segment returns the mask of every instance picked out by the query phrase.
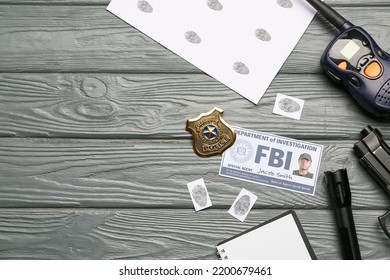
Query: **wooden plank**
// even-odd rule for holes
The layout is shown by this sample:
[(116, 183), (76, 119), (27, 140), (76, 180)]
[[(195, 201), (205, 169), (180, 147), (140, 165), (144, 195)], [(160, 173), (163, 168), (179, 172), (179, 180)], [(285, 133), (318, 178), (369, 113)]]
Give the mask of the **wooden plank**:
[[(217, 106), (225, 111), (224, 119), (232, 125), (302, 139), (360, 139), (359, 133), (367, 124), (382, 128), (385, 140), (390, 138), (390, 124), (367, 115), (346, 92), (336, 86), (324, 75), (293, 75), (281, 74), (277, 76), (257, 106), (248, 101), (233, 91), (206, 75), (164, 74), (154, 75), (90, 74), (12, 74), (0, 74), (0, 137), (70, 137), (103, 138), (190, 139), (191, 135), (185, 129), (186, 119), (193, 118)], [(305, 103), (301, 120), (288, 119), (272, 113), (277, 92), (303, 99)]]
[[(15, 5), (27, 5), (25, 4), (34, 5), (48, 5), (46, 4), (53, 5), (84, 5), (88, 6), (93, 5), (100, 5), (107, 6), (111, 0), (21, 0), (17, 1), (5, 0), (0, 0), (0, 4)], [(359, 0), (354, 1), (348, 0), (327, 0), (326, 3), (331, 6), (337, 6), (341, 5), (346, 6), (375, 6), (379, 5), (388, 6), (389, 4), (387, 0), (371, 0), (373, 1)]]
[[(363, 259), (390, 259), (388, 241), (376, 221), (390, 202), (358, 162), (351, 148), (359, 137), (358, 133), (367, 123), (384, 128), (385, 139), (390, 137), (390, 125), (363, 114), (348, 95), (335, 87), (322, 75), (318, 61), (324, 47), (334, 34), (319, 16), (315, 19), (258, 106), (252, 104), (106, 11), (107, 0), (24, 0), (18, 1), (0, 0), (0, 203), (0, 259), (216, 259), (215, 246), (220, 241), (292, 208), (296, 209), (316, 253), (319, 259), (340, 259), (341, 255), (333, 213), (328, 207), (327, 192), (320, 176), (315, 197), (218, 177), (220, 158), (200, 159), (191, 150), (191, 137), (184, 129), (186, 119), (207, 111), (215, 105), (225, 109), (225, 120), (235, 125), (324, 144), (325, 150), (321, 171), (342, 168), (348, 168), (353, 195), (354, 212)], [(388, 38), (390, 6), (387, 0), (365, 1), (327, 0), (341, 7), (337, 9), (353, 22), (365, 26), (385, 49), (390, 49)], [(277, 92), (305, 99), (306, 103), (301, 121), (294, 121), (271, 114)], [(240, 223), (226, 213), (229, 206), (243, 186), (260, 196), (246, 223)], [(185, 183), (202, 177), (205, 181), (213, 201), (213, 208), (194, 213)], [(357, 3), (363, 9), (351, 8)], [(34, 207), (56, 207), (38, 210)], [(367, 14), (375, 14), (376, 22)]]
[[(74, 6), (70, 5), (58, 6), (3, 5), (0, 14), (0, 63), (2, 72), (121, 72), (128, 73), (151, 72), (166, 72), (202, 73), (198, 69), (114, 16), (100, 6)], [(335, 34), (318, 16), (312, 23), (280, 71), (286, 73), (320, 73), (319, 60), (325, 46)], [(390, 49), (388, 40), (390, 27), (388, 19), (390, 7), (379, 9), (375, 7), (363, 7), (359, 9), (353, 9), (346, 7), (340, 7), (340, 11), (344, 16), (357, 24), (364, 26), (384, 49)], [(372, 14), (375, 14), (375, 22), (372, 21)]]
[(315, 196), (306, 195), (218, 176), (221, 157), (201, 158), (194, 154), (190, 140), (179, 141), (97, 140), (73, 139), (33, 139), (29, 138), (13, 139), (0, 138), (0, 206), (5, 207), (89, 207), (140, 208), (193, 208), (186, 184), (200, 178), (204, 179), (214, 206), (228, 208), (243, 187), (259, 196), (254, 208), (328, 208), (328, 195), (323, 180), (323, 172), (343, 168), (348, 169), (353, 196), (353, 206), (357, 208), (374, 209), (385, 209), (389, 204), (389, 200), (359, 163), (352, 150), (353, 141), (315, 141), (325, 147)]
[[(166, 259), (217, 259), (215, 247), (217, 243), (286, 211), (281, 209), (277, 210), (252, 210), (243, 224), (228, 214), (226, 210), (211, 209), (195, 213), (192, 209), (186, 210), (173, 209), (169, 210), (140, 209), (124, 210), (84, 210), (23, 209), (19, 210), (2, 210), (0, 214), (0, 259)], [(296, 210), (298, 216), (316, 255), (321, 260), (342, 258), (333, 212), (329, 210)], [(376, 259), (390, 259), (390, 248), (385, 246), (388, 242), (377, 221), (377, 217), (382, 212), (370, 210), (355, 210), (354, 215), (362, 257), (367, 260)]]

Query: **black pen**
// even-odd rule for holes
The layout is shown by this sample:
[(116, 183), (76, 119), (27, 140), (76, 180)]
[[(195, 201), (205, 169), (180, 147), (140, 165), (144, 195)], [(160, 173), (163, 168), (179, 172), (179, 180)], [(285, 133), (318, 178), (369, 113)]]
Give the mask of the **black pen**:
[(361, 260), (361, 256), (352, 212), (351, 203), (351, 195), (348, 177), (346, 169), (340, 169), (334, 172), (325, 172), (325, 179), (327, 186), (331, 203), (334, 210), (342, 248), (343, 258), (347, 260)]

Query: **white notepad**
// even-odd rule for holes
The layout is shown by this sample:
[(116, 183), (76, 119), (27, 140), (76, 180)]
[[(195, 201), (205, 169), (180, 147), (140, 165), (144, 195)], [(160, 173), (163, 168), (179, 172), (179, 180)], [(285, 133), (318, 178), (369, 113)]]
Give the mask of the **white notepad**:
[(244, 232), (222, 242), (217, 245), (217, 249), (218, 253), (222, 259), (243, 260), (308, 260), (317, 259), (308, 239), (305, 234), (296, 214), (292, 209), (264, 223), (254, 227)]

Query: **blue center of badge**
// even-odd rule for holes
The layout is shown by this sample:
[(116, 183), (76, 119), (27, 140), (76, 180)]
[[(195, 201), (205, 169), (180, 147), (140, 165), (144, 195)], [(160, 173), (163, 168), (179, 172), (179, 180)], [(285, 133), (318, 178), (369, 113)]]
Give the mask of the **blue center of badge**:
[(203, 130), (203, 135), (205, 139), (209, 140), (213, 140), (218, 136), (218, 132), (217, 128), (213, 125), (207, 125)]

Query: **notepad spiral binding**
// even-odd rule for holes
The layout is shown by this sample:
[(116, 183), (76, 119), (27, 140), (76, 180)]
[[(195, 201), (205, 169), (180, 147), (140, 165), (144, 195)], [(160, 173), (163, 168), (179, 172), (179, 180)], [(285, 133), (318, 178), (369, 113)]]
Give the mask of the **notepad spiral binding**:
[(221, 249), (219, 252), (217, 249), (217, 254), (219, 258), (219, 259), (223, 260), (227, 260), (228, 258), (224, 249)]

